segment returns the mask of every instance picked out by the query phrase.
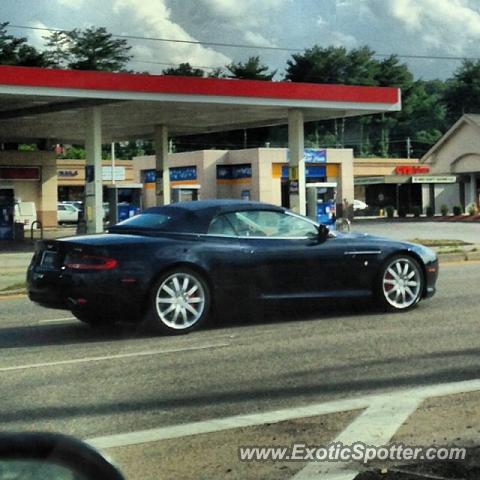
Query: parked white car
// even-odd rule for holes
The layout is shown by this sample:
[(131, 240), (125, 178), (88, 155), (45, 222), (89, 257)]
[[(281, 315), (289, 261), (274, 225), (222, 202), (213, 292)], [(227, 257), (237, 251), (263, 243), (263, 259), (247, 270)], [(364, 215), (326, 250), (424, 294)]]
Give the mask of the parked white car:
[(59, 224), (66, 223), (77, 223), (79, 219), (79, 209), (71, 204), (63, 203), (59, 203), (57, 209), (57, 220)]
[(355, 199), (353, 205), (353, 207), (354, 211), (363, 210), (365, 210), (368, 206), (366, 203), (360, 200)]

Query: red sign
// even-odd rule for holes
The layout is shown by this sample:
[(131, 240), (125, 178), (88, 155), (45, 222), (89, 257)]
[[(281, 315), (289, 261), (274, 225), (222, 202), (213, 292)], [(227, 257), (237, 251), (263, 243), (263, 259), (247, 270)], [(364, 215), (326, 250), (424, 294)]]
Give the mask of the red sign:
[(0, 167), (0, 180), (40, 180), (40, 167)]
[(405, 166), (397, 166), (395, 169), (395, 174), (400, 175), (405, 175), (424, 174), (429, 173), (429, 166), (422, 166), (409, 165)]

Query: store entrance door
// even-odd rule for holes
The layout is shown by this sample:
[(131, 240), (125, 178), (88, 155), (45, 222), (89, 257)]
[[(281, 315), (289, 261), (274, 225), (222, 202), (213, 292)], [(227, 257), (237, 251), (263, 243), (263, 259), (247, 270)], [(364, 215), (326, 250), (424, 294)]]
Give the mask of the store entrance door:
[(10, 240), (14, 238), (14, 188), (0, 188), (0, 240)]

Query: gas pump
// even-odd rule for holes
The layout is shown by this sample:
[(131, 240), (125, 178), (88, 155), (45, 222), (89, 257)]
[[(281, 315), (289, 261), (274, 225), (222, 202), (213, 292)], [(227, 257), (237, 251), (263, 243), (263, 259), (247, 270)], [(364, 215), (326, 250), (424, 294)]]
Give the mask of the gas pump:
[(200, 185), (179, 185), (171, 187), (171, 195), (172, 203), (187, 201), (195, 201), (199, 200)]
[(108, 203), (104, 207), (104, 212), (107, 206), (105, 214), (110, 225), (113, 225), (130, 217), (140, 213), (142, 206), (142, 198), (143, 184), (116, 184), (107, 186), (107, 197)]
[(307, 183), (306, 188), (307, 216), (318, 223), (326, 225), (335, 230), (336, 218), (336, 202), (337, 182), (317, 182), (315, 183)]
[(13, 188), (0, 188), (0, 240), (10, 240), (14, 238), (14, 192)]

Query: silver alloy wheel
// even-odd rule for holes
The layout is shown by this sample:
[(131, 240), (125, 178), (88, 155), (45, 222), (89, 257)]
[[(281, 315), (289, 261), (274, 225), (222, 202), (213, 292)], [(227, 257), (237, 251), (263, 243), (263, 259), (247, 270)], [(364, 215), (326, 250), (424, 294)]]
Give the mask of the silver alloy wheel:
[(204, 289), (201, 282), (192, 275), (186, 273), (176, 272), (166, 278), (159, 287), (155, 299), (157, 313), (161, 321), (168, 327), (172, 329), (179, 330), (187, 329), (195, 324), (201, 317), (204, 311), (206, 299)]
[(390, 305), (397, 309), (405, 309), (415, 304), (420, 298), (422, 283), (422, 277), (418, 267), (415, 263), (408, 258), (404, 257), (402, 258), (397, 258), (390, 263), (385, 270), (382, 280), (382, 285), (384, 297)]

